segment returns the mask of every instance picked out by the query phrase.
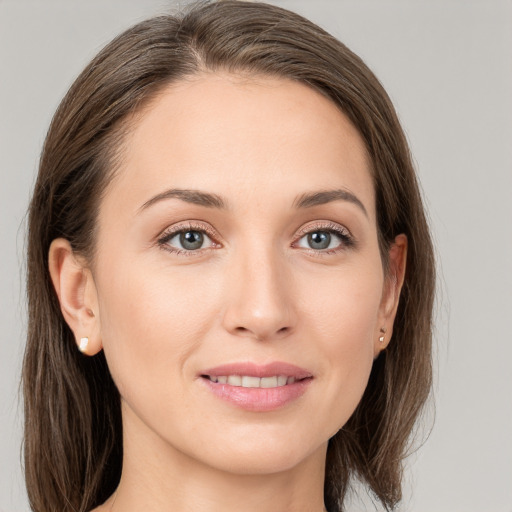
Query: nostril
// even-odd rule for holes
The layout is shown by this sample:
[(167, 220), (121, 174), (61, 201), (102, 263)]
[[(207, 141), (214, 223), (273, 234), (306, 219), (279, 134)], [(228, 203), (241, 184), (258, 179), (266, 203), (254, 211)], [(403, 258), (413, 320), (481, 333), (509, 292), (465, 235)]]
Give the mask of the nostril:
[(242, 336), (246, 336), (250, 335), (260, 340), (269, 339), (275, 336), (281, 337), (287, 335), (291, 330), (291, 328), (287, 326), (280, 328), (276, 331), (272, 331), (268, 332), (264, 332), (264, 329), (259, 330), (255, 329), (253, 330), (249, 328), (241, 326), (239, 326), (234, 329), (235, 334)]
[(294, 331), (293, 327), (291, 326), (287, 326), (279, 329), (276, 333), (276, 338), (279, 339), (284, 339), (290, 337)]

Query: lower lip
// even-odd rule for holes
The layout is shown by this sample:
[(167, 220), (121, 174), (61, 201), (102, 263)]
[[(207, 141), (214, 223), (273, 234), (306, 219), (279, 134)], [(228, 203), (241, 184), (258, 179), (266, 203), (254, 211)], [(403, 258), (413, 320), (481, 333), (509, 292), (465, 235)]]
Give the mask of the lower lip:
[(304, 394), (313, 378), (308, 378), (283, 386), (272, 388), (248, 388), (226, 384), (215, 383), (203, 377), (202, 380), (211, 392), (220, 398), (242, 409), (255, 412), (265, 412), (279, 409), (293, 402)]

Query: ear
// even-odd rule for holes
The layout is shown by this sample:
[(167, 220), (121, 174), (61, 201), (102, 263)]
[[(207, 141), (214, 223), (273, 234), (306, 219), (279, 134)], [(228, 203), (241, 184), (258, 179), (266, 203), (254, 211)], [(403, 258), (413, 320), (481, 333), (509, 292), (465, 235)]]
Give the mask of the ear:
[(400, 295), (405, 276), (408, 240), (405, 234), (399, 234), (389, 248), (388, 258), (389, 262), (387, 275), (385, 276), (382, 297), (379, 312), (378, 323), (376, 327), (374, 352), (375, 358), (383, 350), (387, 347), (392, 336), (394, 322), (399, 302)]
[(96, 288), (91, 271), (86, 265), (83, 259), (76, 257), (69, 242), (61, 237), (51, 243), (49, 254), (49, 269), (51, 278), (59, 300), (62, 313), (66, 322), (74, 333), (76, 344), (81, 351), (88, 355), (94, 355), (102, 349), (100, 334), (100, 328), (97, 293)]

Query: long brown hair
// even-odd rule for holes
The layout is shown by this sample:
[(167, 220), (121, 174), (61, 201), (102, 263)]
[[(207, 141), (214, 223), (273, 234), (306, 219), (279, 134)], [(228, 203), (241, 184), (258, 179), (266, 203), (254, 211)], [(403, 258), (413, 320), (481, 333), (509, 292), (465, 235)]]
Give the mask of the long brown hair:
[(54, 116), (42, 151), (39, 172), (29, 211), (28, 248), (28, 335), (23, 372), (25, 415), (25, 473), (31, 508), (38, 512), (85, 512), (102, 503), (115, 489), (120, 479), (122, 463), (122, 427), (119, 394), (111, 378), (103, 353), (89, 359), (78, 352), (72, 332), (63, 319), (48, 271), (48, 252), (51, 241), (59, 236), (68, 239), (76, 252), (93, 259), (98, 201), (115, 170), (125, 134), (130, 128), (129, 119), (167, 85), (206, 70), (281, 77), (302, 82), (327, 97), (348, 116), (365, 141), (372, 164), (380, 248), (385, 269), (387, 249), (397, 234), (406, 233), (409, 242), (407, 269), (392, 338), (387, 350), (375, 360), (365, 395), (349, 421), (329, 442), (325, 486), (325, 503), (331, 511), (340, 511), (352, 477), (362, 480), (387, 509), (393, 509), (401, 497), (401, 470), (411, 432), (431, 388), (431, 327), (435, 277), (432, 244), (407, 143), (393, 107), (381, 84), (360, 58), (331, 35), (297, 14), (267, 4), (229, 0), (197, 3), (178, 16), (166, 15), (143, 21), (117, 37), (100, 52), (75, 81)]

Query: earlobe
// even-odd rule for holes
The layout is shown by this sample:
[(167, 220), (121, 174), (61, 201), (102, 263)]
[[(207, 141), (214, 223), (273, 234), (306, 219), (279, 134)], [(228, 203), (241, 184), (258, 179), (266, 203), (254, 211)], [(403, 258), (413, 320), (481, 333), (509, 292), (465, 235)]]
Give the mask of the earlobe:
[(389, 250), (388, 258), (389, 260), (388, 272), (385, 279), (379, 315), (378, 326), (378, 332), (375, 337), (376, 341), (375, 351), (375, 355), (386, 348), (391, 339), (394, 321), (398, 307), (401, 292), (405, 277), (408, 241), (405, 234), (400, 234), (395, 239)]
[(53, 240), (49, 252), (49, 270), (53, 285), (57, 294), (64, 319), (74, 334), (76, 343), (79, 350), (88, 355), (94, 355), (102, 349), (99, 320), (98, 304), (95, 283), (91, 272), (82, 259), (76, 257), (69, 242), (62, 238)]

